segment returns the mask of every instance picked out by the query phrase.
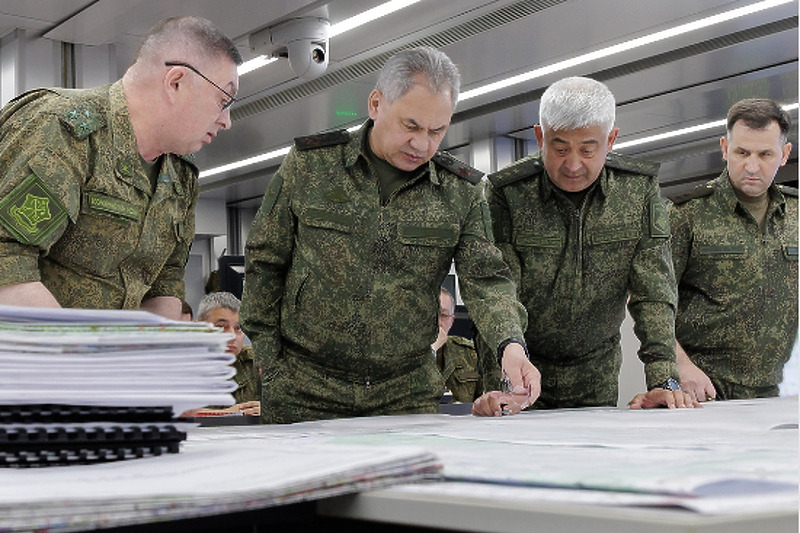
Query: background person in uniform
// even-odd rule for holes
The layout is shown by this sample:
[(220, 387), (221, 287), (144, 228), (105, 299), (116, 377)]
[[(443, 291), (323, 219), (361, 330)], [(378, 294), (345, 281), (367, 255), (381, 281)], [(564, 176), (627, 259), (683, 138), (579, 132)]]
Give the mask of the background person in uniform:
[(207, 20), (188, 17), (164, 20), (148, 33), (121, 81), (89, 90), (37, 89), (16, 97), (0, 113), (0, 290), (0, 303), (33, 306), (124, 309), (141, 308), (179, 319), (184, 295), (184, 270), (194, 232), (195, 206), (198, 194), (197, 169), (189, 155), (212, 141), (219, 131), (232, 126), (228, 108), (238, 87), (237, 68), (242, 58), (232, 42)]
[(525, 311), (516, 298), (509, 270), (491, 241), (488, 212), (477, 171), (437, 151), (449, 125), (458, 95), (460, 75), (446, 55), (429, 47), (402, 51), (387, 61), (368, 100), (369, 120), (351, 136), (343, 131), (297, 140), (268, 186), (248, 237), (243, 305), (243, 326), (254, 345), (257, 364), (263, 372), (262, 420), (273, 423), (342, 417), (437, 412), (445, 384), (430, 351), (438, 331), (437, 313), (440, 288), (455, 258), (462, 294), (472, 316), (515, 383), (538, 393), (538, 374), (526, 357), (522, 336), (526, 320)]
[(213, 292), (204, 296), (198, 306), (197, 321), (210, 323), (226, 332), (235, 335), (228, 345), (227, 352), (237, 356), (233, 365), (236, 370), (234, 379), (239, 387), (232, 393), (236, 404), (228, 407), (213, 407), (192, 411), (181, 416), (199, 416), (211, 414), (226, 414), (241, 413), (245, 415), (256, 416), (260, 415), (260, 378), (254, 366), (252, 346), (244, 346), (245, 335), (240, 325), (239, 317), (240, 301), (236, 296), (228, 292)]
[(194, 313), (192, 308), (190, 304), (184, 300), (181, 300), (181, 315), (180, 320), (185, 321), (193, 321), (194, 317)]
[(702, 401), (708, 398), (728, 399), (777, 396), (784, 366), (791, 355), (798, 324), (798, 213), (797, 190), (774, 184), (774, 177), (790, 156), (791, 144), (786, 141), (792, 121), (789, 114), (773, 101), (765, 99), (747, 99), (732, 105), (727, 116), (727, 133), (719, 141), (727, 167), (720, 176), (675, 202), (669, 209), (672, 229), (672, 250), (679, 295), (676, 321), (677, 359), (683, 388)]
[(452, 396), (452, 401), (468, 403), (483, 395), (484, 390), (494, 389), (500, 381), (500, 371), (496, 362), (490, 367), (491, 373), (488, 377), (484, 376), (484, 370), (479, 362), (478, 355), (472, 340), (456, 335), (448, 335), (454, 323), (456, 305), (454, 296), (446, 288), (442, 287), (440, 293), (439, 330), (438, 336), (432, 347), (436, 355), (436, 363), (445, 380), (445, 384)]
[[(540, 106), (540, 124), (534, 127), (540, 153), (523, 159), (490, 176), (488, 196), (496, 242), (513, 273), (519, 296), (530, 318), (525, 336), (531, 359), (542, 375), (542, 392), (534, 408), (558, 408), (616, 405), (621, 361), (620, 329), (627, 305), (634, 320), (649, 393), (637, 395), (630, 407), (683, 407), (695, 405), (689, 396), (677, 389), (679, 377), (674, 352), (675, 280), (670, 256), (668, 219), (656, 177), (657, 168), (610, 152), (616, 138), (614, 97), (605, 85), (589, 78), (573, 77), (554, 82), (543, 94)], [(473, 413), (492, 416), (500, 411), (495, 392), (476, 400)]]

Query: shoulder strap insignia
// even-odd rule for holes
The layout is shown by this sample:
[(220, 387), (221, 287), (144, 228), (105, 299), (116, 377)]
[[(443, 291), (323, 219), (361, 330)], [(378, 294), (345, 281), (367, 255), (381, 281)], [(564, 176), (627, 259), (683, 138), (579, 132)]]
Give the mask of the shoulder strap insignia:
[(323, 133), (302, 137), (298, 137), (294, 139), (296, 149), (300, 151), (332, 146), (347, 143), (351, 137), (346, 130), (337, 130), (331, 132)]
[(434, 162), (460, 177), (474, 184), (480, 183), (484, 173), (464, 163), (445, 151), (438, 151), (432, 158)]
[(778, 187), (781, 193), (785, 195), (794, 197), (798, 197), (798, 189), (796, 188), (783, 185), (779, 185)]
[(660, 163), (638, 159), (615, 152), (609, 152), (606, 157), (606, 166), (619, 170), (640, 174), (648, 175), (653, 177), (657, 176), (660, 167)]
[(544, 165), (540, 157), (534, 155), (526, 157), (515, 162), (492, 174), (487, 177), (494, 187), (502, 187), (540, 173), (544, 171)]
[(685, 193), (677, 195), (670, 200), (674, 203), (672, 204), (679, 205), (694, 199), (711, 195), (714, 189), (712, 184), (709, 181), (708, 183), (694, 187), (693, 189)]
[(79, 139), (84, 139), (105, 125), (105, 121), (102, 115), (90, 104), (83, 102), (79, 102), (74, 105), (69, 107), (60, 114), (60, 120), (75, 137)]

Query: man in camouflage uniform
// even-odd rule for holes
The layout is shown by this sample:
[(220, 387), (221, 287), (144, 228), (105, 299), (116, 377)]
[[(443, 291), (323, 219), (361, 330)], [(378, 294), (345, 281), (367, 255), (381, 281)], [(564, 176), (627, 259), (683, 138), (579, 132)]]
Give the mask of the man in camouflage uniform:
[[(237, 388), (233, 393), (235, 405), (224, 408), (209, 408), (214, 412), (241, 413), (247, 415), (258, 416), (260, 412), (260, 377), (254, 365), (252, 346), (244, 346), (244, 339), (245, 335), (240, 325), (239, 313), (241, 304), (240, 300), (234, 295), (228, 292), (213, 292), (204, 296), (198, 307), (197, 322), (208, 322), (234, 336), (228, 343), (227, 352), (235, 355), (236, 359), (233, 364), (236, 372), (234, 379), (237, 384)], [(201, 415), (204, 410), (198, 410)]]
[(430, 351), (438, 330), (439, 289), (455, 259), (463, 296), (477, 324), (514, 382), (538, 394), (538, 375), (526, 357), (522, 336), (526, 319), (524, 310), (516, 299), (509, 271), (491, 240), (487, 206), (479, 185), (481, 174), (437, 150), (448, 128), (458, 95), (459, 77), (456, 68), (445, 54), (427, 47), (399, 52), (386, 63), (368, 100), (369, 120), (352, 136), (343, 131), (298, 140), (269, 184), (248, 236), (242, 313), (244, 329), (254, 344), (257, 365), (262, 370), (262, 420), (272, 424), (340, 417), (436, 412), (445, 386)]
[(490, 365), (488, 374), (480, 362), (473, 341), (467, 338), (448, 334), (454, 323), (456, 303), (453, 295), (442, 286), (440, 294), (439, 334), (432, 347), (435, 354), (437, 365), (444, 379), (452, 401), (468, 403), (476, 399), (486, 390), (493, 390), (500, 382), (500, 373), (497, 364)]
[(702, 401), (708, 398), (728, 399), (777, 396), (784, 366), (790, 357), (798, 326), (798, 211), (797, 190), (775, 184), (774, 177), (790, 156), (791, 144), (786, 141), (792, 121), (789, 114), (769, 99), (747, 99), (733, 105), (727, 114), (727, 134), (719, 140), (727, 168), (720, 176), (675, 201), (669, 208), (672, 230), (672, 250), (679, 295), (676, 321), (677, 357), (683, 387)]
[[(540, 123), (534, 129), (541, 152), (489, 176), (490, 189), (487, 194), (492, 215), (495, 240), (514, 275), (520, 299), (528, 310), (529, 322), (525, 337), (533, 364), (541, 371), (543, 389), (535, 408), (557, 408), (616, 405), (618, 397), (618, 377), (621, 364), (620, 327), (624, 318), (626, 301), (634, 320), (649, 393), (637, 395), (631, 405), (635, 408), (663, 405), (683, 407), (695, 405), (678, 387), (674, 348), (675, 282), (669, 248), (669, 227), (666, 209), (659, 195), (656, 167), (610, 152), (617, 135), (614, 97), (605, 85), (587, 78), (566, 78), (550, 86), (541, 98)], [(474, 403), (474, 414), (487, 414), (494, 396), (487, 394)]]
[(180, 317), (184, 270), (194, 232), (194, 210), (198, 194), (197, 169), (189, 156), (231, 125), (228, 108), (238, 87), (236, 67), (242, 60), (233, 43), (205, 19), (187, 17), (162, 21), (145, 37), (134, 62), (122, 79), (108, 86), (80, 90), (36, 89), (11, 100), (0, 115), (0, 303), (39, 306), (133, 309), (141, 307), (176, 319)]

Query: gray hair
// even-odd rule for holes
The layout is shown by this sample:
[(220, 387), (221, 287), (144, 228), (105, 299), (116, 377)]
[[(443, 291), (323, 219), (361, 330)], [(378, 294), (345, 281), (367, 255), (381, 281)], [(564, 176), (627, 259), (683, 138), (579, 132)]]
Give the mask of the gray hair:
[(539, 112), (541, 124), (543, 128), (557, 131), (570, 130), (594, 126), (600, 126), (604, 129), (606, 134), (610, 133), (615, 121), (615, 100), (613, 95), (606, 85), (593, 79), (582, 77), (568, 77), (553, 83), (544, 93), (541, 99)]
[(219, 308), (224, 308), (238, 313), (241, 306), (241, 302), (236, 296), (229, 292), (213, 292), (204, 296), (198, 306), (197, 321), (204, 321), (212, 310)]
[(413, 85), (418, 74), (424, 77), (429, 89), (439, 96), (449, 90), (453, 110), (455, 110), (460, 88), (460, 75), (457, 68), (447, 55), (440, 51), (431, 47), (418, 47), (399, 52), (387, 60), (379, 75), (375, 89), (381, 92), (388, 102), (391, 103), (404, 96)]
[[(148, 56), (158, 56), (166, 51), (178, 49), (191, 50), (202, 56), (211, 58), (221, 54), (226, 56), (237, 65), (241, 65), (243, 61), (241, 54), (232, 41), (218, 28), (208, 20), (199, 17), (189, 16), (167, 18), (158, 23), (144, 36), (136, 55), (136, 60)], [(172, 60), (178, 60), (183, 59), (179, 57)]]

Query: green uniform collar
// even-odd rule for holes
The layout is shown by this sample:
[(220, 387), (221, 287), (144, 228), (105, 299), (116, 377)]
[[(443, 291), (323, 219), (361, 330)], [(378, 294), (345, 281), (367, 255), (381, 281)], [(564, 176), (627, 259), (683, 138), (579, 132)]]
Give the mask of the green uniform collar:
[[(540, 190), (543, 201), (550, 201), (551, 197), (555, 194), (558, 189), (552, 181), (543, 166), (542, 172), (544, 179), (540, 180)], [(608, 186), (608, 181), (609, 177), (607, 168), (604, 166), (601, 170), (600, 174), (595, 183), (594, 183), (588, 187), (591, 188), (595, 185), (597, 185), (593, 188), (599, 191), (595, 194), (599, 194), (605, 197)], [(541, 155), (537, 153), (537, 158)], [(591, 193), (587, 190), (587, 194)]]
[[(714, 179), (711, 183), (720, 194), (719, 201), (729, 212), (735, 212), (737, 208), (740, 204), (730, 180), (727, 167), (718, 178)], [(766, 215), (767, 220), (773, 216), (785, 216), (786, 212), (786, 201), (784, 196), (779, 187), (773, 182), (767, 190), (770, 198), (770, 203)], [(747, 209), (742, 206), (742, 209)]]
[[(365, 150), (365, 143), (368, 142), (367, 136), (374, 124), (373, 119), (368, 119), (360, 128), (352, 133), (344, 149), (344, 163), (346, 168), (351, 168), (356, 164), (359, 158), (363, 158), (365, 162), (368, 160)], [(428, 172), (430, 181), (438, 186), (441, 182), (435, 165), (432, 160), (418, 168), (418, 174), (415, 174), (411, 181), (415, 181)]]

